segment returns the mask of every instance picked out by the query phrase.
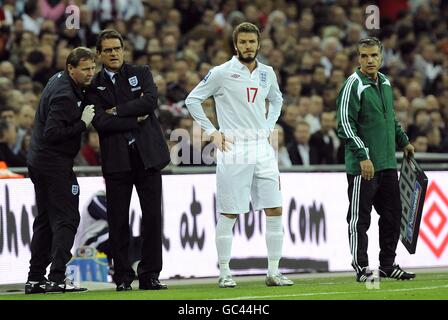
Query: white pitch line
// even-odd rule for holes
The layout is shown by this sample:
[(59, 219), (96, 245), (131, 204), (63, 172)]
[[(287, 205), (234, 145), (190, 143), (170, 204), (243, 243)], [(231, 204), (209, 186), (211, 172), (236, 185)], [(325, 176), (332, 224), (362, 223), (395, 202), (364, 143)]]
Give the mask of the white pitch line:
[(376, 292), (380, 293), (387, 292), (399, 292), (408, 291), (427, 290), (440, 289), (444, 288), (448, 288), (448, 285), (444, 285), (442, 286), (423, 287), (411, 288), (396, 289), (382, 290), (369, 290), (363, 291), (341, 292), (332, 292), (310, 293), (295, 294), (279, 295), (255, 296), (247, 296), (230, 298), (220, 299), (211, 299), (214, 300), (240, 300), (261, 299), (277, 298), (288, 297), (301, 297), (326, 295), (345, 294), (356, 294), (370, 292)]

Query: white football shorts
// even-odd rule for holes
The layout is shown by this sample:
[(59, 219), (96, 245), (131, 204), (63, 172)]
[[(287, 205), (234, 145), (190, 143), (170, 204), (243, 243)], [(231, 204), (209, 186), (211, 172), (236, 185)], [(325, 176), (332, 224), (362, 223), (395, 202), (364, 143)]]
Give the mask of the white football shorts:
[(217, 151), (217, 166), (216, 170), (217, 192), (217, 213), (237, 214), (249, 212), (249, 204), (251, 199), (254, 210), (259, 210), (267, 208), (274, 208), (282, 206), (282, 199), (280, 187), (280, 176), (277, 161), (274, 150), (268, 141), (255, 141), (235, 142), (231, 145), (230, 150), (225, 152)]

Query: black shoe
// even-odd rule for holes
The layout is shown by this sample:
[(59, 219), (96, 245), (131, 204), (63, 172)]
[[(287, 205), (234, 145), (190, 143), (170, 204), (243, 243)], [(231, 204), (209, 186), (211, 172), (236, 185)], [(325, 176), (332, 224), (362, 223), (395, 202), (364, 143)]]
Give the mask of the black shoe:
[(48, 293), (56, 293), (75, 292), (81, 292), (89, 290), (86, 288), (81, 288), (70, 279), (66, 278), (64, 281), (60, 282), (53, 282), (51, 281), (47, 282), (45, 291)]
[(117, 284), (116, 291), (120, 292), (123, 291), (132, 291), (132, 289), (131, 285), (123, 282), (124, 283), (122, 283), (118, 285)]
[(32, 294), (45, 293), (46, 285), (48, 281), (49, 280), (43, 279), (45, 280), (37, 281), (32, 281), (28, 280), (25, 285), (25, 294)]
[(393, 278), (399, 280), (410, 280), (415, 278), (416, 276), (414, 273), (405, 271), (403, 269), (402, 270), (398, 264), (395, 264), (391, 266), (381, 266), (379, 267), (379, 271), (380, 277), (391, 278)]
[(167, 289), (167, 285), (164, 284), (159, 282), (159, 280), (155, 278), (147, 278), (149, 279), (141, 280), (139, 282), (139, 289), (144, 290), (160, 290)]
[(372, 276), (373, 274), (373, 272), (368, 268), (370, 267), (364, 267), (360, 273), (359, 271), (356, 275), (356, 281), (359, 282), (366, 282), (368, 278)]

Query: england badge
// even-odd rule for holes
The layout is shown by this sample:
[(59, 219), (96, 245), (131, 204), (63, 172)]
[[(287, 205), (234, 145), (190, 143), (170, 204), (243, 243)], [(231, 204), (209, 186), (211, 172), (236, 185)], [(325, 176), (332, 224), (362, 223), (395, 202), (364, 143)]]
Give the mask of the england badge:
[(79, 190), (79, 185), (72, 185), (72, 194), (76, 196), (78, 194)]
[(138, 80), (136, 76), (134, 76), (129, 78), (128, 77), (129, 84), (134, 87), (138, 85)]

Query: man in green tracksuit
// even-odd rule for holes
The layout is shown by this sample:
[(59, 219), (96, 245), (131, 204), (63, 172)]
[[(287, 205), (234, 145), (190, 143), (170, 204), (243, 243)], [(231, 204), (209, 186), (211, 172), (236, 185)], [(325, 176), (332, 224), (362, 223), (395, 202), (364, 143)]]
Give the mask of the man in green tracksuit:
[(356, 281), (365, 282), (372, 273), (369, 268), (367, 250), (368, 242), (367, 231), (370, 225), (370, 215), (373, 205), (380, 216), (379, 225), (380, 253), (379, 258), (380, 263), (379, 272), (380, 276), (406, 280), (414, 278), (415, 274), (403, 270), (394, 262), (396, 249), (399, 238), (401, 214), (401, 206), (395, 153), (397, 145), (404, 150), (406, 156), (414, 154), (414, 149), (395, 117), (393, 105), (393, 93), (390, 82), (387, 77), (378, 71), (381, 65), (382, 55), (382, 44), (377, 38), (365, 38), (358, 43), (358, 59), (360, 66), (345, 82), (337, 98), (338, 136), (345, 141), (345, 163), (349, 185), (348, 192), (350, 204), (347, 219), (349, 226), (349, 241), (352, 258), (352, 265), (356, 272)]

